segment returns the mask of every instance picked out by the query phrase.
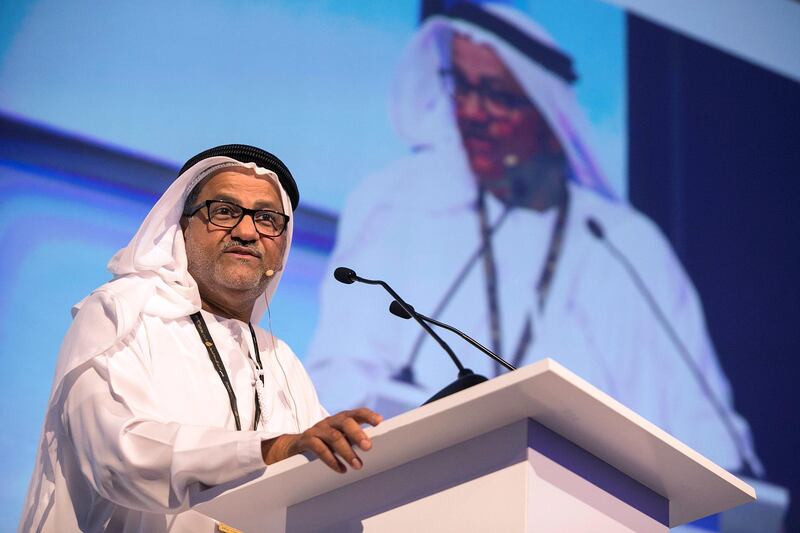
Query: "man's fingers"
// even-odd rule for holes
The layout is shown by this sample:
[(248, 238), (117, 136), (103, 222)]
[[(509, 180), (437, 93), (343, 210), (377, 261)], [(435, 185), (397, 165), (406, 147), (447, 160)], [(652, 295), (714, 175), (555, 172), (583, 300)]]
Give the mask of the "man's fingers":
[(322, 437), (326, 444), (348, 464), (355, 469), (360, 469), (362, 465), (361, 461), (353, 449), (347, 436), (342, 432), (332, 427), (325, 431)]
[(339, 461), (325, 442), (321, 439), (317, 437), (311, 437), (307, 442), (305, 447), (314, 454), (328, 466), (336, 472), (343, 473), (346, 471), (346, 467)]
[(376, 427), (384, 418), (379, 414), (366, 407), (359, 408), (344, 412), (350, 417), (360, 424), (369, 424)]
[(341, 412), (325, 419), (306, 431), (296, 443), (297, 451), (309, 451), (313, 453), (333, 470), (342, 473), (346, 471), (343, 462), (355, 469), (361, 469), (363, 464), (352, 446), (356, 445), (365, 450), (371, 449), (371, 441), (362, 429), (360, 424), (378, 425), (382, 420), (382, 416), (367, 408), (360, 408)]
[(383, 420), (382, 416), (368, 408), (359, 408), (338, 413), (333, 418), (332, 424), (337, 425), (347, 436), (350, 442), (357, 445), (363, 450), (367, 450), (371, 448), (371, 440), (361, 428), (361, 424), (368, 424), (376, 426)]
[(342, 430), (345, 434), (350, 442), (358, 446), (363, 450), (368, 450), (371, 446), (371, 442), (369, 438), (362, 429), (359, 423), (352, 417), (347, 417), (342, 424)]

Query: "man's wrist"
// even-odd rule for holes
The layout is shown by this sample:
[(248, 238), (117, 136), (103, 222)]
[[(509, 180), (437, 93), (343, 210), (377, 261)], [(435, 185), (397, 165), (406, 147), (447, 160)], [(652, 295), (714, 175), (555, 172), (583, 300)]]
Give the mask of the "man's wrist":
[(290, 449), (291, 445), (297, 437), (297, 435), (291, 434), (286, 434), (267, 440), (261, 441), (261, 448), (262, 458), (265, 464), (270, 465), (287, 458), (291, 455)]

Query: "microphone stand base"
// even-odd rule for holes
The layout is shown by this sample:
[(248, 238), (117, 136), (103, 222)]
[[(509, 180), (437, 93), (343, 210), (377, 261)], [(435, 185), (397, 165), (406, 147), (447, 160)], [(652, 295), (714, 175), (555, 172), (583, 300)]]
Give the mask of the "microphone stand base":
[(396, 381), (419, 387), (419, 386), (416, 382), (412, 368), (409, 366), (405, 366), (392, 376), (392, 379)]
[(473, 373), (470, 369), (465, 369), (460, 371), (457, 379), (438, 392), (422, 405), (426, 405), (432, 402), (440, 399), (488, 380), (487, 378), (481, 375)]

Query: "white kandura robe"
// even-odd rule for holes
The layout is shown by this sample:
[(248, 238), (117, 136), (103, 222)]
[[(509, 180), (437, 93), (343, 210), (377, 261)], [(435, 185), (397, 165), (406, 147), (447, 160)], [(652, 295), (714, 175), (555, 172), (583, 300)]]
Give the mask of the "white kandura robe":
[[(267, 426), (253, 431), (255, 376), (247, 358), (254, 351), (248, 325), (235, 319), (224, 319), (203, 311), (209, 331), (217, 346), (233, 386), (244, 431), (236, 431), (227, 393), (190, 318), (167, 320), (144, 316), (131, 337), (109, 355), (97, 357), (68, 377), (58, 439), (61, 445), (54, 502), (43, 523), (31, 523), (30, 530), (48, 532), (83, 531), (190, 532), (215, 531), (215, 521), (185, 508), (191, 485), (200, 483), (214, 486), (265, 469), (261, 454), (261, 441), (283, 434), (299, 432), (327, 416), (300, 362), (287, 345), (278, 339), (274, 350), (268, 333), (256, 327), (261, 359), (265, 369), (265, 391), (267, 395)], [(104, 323), (104, 305), (97, 299), (88, 301), (77, 316), (73, 327)]]
[[(290, 348), (256, 326), (261, 359), (266, 371), (265, 384), (267, 426), (251, 431), (255, 408), (255, 372), (246, 358), (253, 350), (248, 325), (234, 320), (225, 320), (203, 313), (235, 389), (244, 432), (236, 430), (227, 393), (189, 316), (202, 308), (197, 284), (189, 273), (180, 221), (186, 197), (195, 185), (213, 173), (236, 167), (277, 185), (284, 214), (292, 215), (292, 205), (276, 174), (269, 170), (221, 156), (201, 160), (181, 174), (155, 204), (127, 246), (116, 253), (108, 265), (114, 278), (74, 307), (78, 311), (61, 347), (33, 474), (20, 522), (19, 531), (71, 533), (75, 531), (182, 532), (214, 531), (214, 522), (185, 508), (191, 486), (227, 482), (264, 469), (260, 441), (286, 433), (302, 431), (326, 416), (307, 374)], [(285, 232), (285, 250), (262, 297), (255, 302), (250, 322), (257, 324), (277, 288), (291, 245), (293, 229), (291, 218)]]

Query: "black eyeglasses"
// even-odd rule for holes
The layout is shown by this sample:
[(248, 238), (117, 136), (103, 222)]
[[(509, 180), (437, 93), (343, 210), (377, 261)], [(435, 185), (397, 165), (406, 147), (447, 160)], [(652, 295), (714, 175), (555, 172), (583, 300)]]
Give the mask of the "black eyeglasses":
[(493, 88), (490, 81), (483, 79), (477, 84), (469, 81), (463, 73), (456, 69), (440, 69), (439, 73), (445, 89), (451, 97), (458, 99), (466, 98), (472, 92), (476, 93), (484, 102), (488, 104), (487, 109), (494, 114), (502, 114), (506, 112), (533, 106), (526, 95)]
[(267, 237), (276, 237), (281, 235), (285, 230), (290, 219), (289, 215), (266, 209), (258, 210), (248, 209), (231, 202), (219, 200), (206, 200), (204, 203), (189, 210), (184, 214), (188, 217), (194, 216), (197, 212), (205, 207), (207, 211), (207, 217), (210, 223), (221, 228), (232, 229), (236, 227), (247, 214), (252, 217), (257, 232), (261, 235)]

